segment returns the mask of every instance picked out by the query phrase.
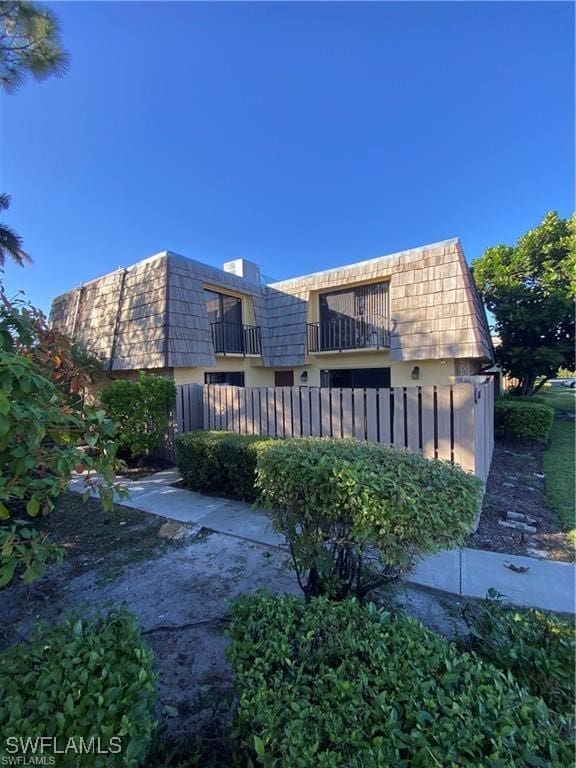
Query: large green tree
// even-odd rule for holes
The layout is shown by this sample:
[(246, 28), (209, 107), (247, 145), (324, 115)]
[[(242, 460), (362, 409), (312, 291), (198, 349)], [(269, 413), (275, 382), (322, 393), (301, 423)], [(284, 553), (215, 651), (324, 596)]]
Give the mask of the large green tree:
[(0, 0), (0, 87), (8, 93), (16, 91), (24, 82), (29, 75), (38, 80), (43, 80), (52, 75), (61, 76), (67, 71), (69, 58), (61, 43), (59, 22), (53, 12), (48, 8), (33, 2)]
[[(472, 266), (475, 280), (487, 308), (495, 318), (494, 329), (501, 341), (496, 350), (497, 361), (506, 373), (519, 380), (519, 394), (528, 395), (556, 375), (561, 367), (573, 369), (575, 360), (574, 347), (574, 303), (576, 279), (576, 216), (564, 220), (555, 212), (549, 212), (539, 226), (522, 236), (514, 246), (500, 245), (489, 248)], [(537, 387), (535, 381), (542, 377)]]

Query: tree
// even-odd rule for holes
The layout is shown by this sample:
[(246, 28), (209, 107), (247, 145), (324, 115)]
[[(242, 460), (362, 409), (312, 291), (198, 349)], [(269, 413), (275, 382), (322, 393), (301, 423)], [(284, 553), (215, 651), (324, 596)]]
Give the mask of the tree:
[[(24, 252), (22, 238), (8, 226), (0, 222), (0, 269), (4, 264), (6, 256), (10, 256), (16, 263), (22, 266), (26, 263), (32, 263), (31, 257)], [(8, 210), (10, 203), (10, 196), (0, 192), (0, 210)]]
[(0, 87), (8, 93), (13, 93), (21, 86), (29, 75), (40, 81), (52, 75), (61, 76), (67, 72), (69, 61), (68, 55), (62, 48), (60, 36), (60, 25), (54, 13), (49, 9), (32, 2), (19, 2), (0, 0)]
[(0, 283), (0, 588), (5, 587), (19, 573), (27, 583), (39, 576), (45, 563), (60, 558), (63, 552), (51, 542), (33, 520), (51, 512), (58, 497), (66, 490), (72, 470), (87, 472), (88, 489), (98, 491), (104, 507), (110, 509), (119, 490), (114, 473), (116, 446), (113, 440), (114, 426), (101, 410), (87, 406), (79, 396), (84, 374), (75, 368), (72, 342), (61, 335), (55, 335), (48, 329), (43, 314), (21, 301), (9, 302)]
[[(496, 349), (496, 359), (506, 373), (519, 380), (518, 394), (528, 395), (537, 390), (549, 379), (556, 376), (560, 368), (574, 369), (575, 360), (574, 347), (574, 302), (576, 282), (576, 216), (562, 220), (556, 212), (550, 212), (544, 218), (541, 224), (520, 238), (515, 246), (500, 245), (488, 248), (472, 265), (475, 280), (487, 308), (495, 317), (494, 329), (502, 342)], [(536, 380), (542, 377), (537, 387)]]

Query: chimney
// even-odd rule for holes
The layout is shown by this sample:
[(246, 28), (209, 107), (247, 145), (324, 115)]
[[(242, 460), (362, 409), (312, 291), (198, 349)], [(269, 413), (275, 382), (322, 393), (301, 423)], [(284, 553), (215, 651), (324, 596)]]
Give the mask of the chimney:
[(223, 270), (254, 283), (259, 284), (261, 283), (261, 275), (259, 265), (242, 258), (240, 258), (235, 260), (227, 262), (223, 265)]

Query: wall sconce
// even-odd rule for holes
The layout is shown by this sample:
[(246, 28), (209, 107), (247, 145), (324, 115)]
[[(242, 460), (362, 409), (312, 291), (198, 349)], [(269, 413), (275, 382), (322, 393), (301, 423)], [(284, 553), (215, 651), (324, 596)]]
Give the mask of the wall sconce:
[(441, 365), (445, 365), (447, 364), (447, 360), (445, 359), (441, 359), (440, 361)]
[(307, 382), (308, 380), (308, 373), (305, 369), (300, 375), (300, 381), (303, 382)]
[(415, 366), (412, 370), (411, 375), (412, 380), (419, 380), (419, 376), (420, 372), (419, 366)]

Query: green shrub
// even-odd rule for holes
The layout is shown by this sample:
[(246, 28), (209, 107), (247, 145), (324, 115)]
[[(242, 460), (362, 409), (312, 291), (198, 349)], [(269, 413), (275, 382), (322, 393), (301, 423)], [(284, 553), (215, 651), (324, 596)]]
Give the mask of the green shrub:
[(546, 396), (531, 395), (533, 396), (523, 396), (509, 392), (505, 392), (499, 396), (497, 402), (531, 403), (546, 404)]
[(469, 653), (460, 653), (454, 645), (402, 614), (396, 616), (350, 601), (329, 604), (323, 597), (306, 603), (290, 597), (276, 598), (262, 594), (241, 599), (234, 607), (229, 633), (232, 640), (228, 653), (236, 675), (239, 703), (235, 728), (239, 743), (257, 765), (273, 768), (319, 768), (344, 765), (348, 768), (417, 767), (519, 768), (523, 766), (565, 767), (572, 764), (572, 748), (562, 735), (568, 724), (508, 676)]
[(152, 452), (160, 446), (168, 426), (168, 415), (175, 402), (176, 392), (174, 382), (165, 378), (141, 372), (137, 380), (117, 380), (98, 394), (109, 418), (117, 422), (118, 428), (117, 442), (120, 449), (130, 454), (133, 458), (142, 457)]
[(87, 471), (85, 478), (90, 490), (98, 490), (103, 504), (108, 509), (113, 508), (115, 447), (113, 440), (114, 426), (103, 413), (84, 404), (79, 394), (85, 377), (76, 362), (72, 341), (48, 329), (45, 319), (39, 311), (21, 302), (10, 303), (0, 282), (0, 589), (20, 575), (28, 584), (39, 576), (47, 562), (60, 559), (61, 552), (34, 528), (31, 519), (51, 513), (58, 498), (67, 488), (72, 470)]
[(307, 597), (328, 594), (337, 599), (352, 593), (361, 598), (369, 591), (410, 567), (419, 555), (463, 543), (479, 511), (481, 483), (477, 478), (450, 464), (378, 445), (350, 440), (308, 438), (274, 441), (259, 452), (257, 478), (261, 502), (269, 509), (275, 528), (285, 536), (290, 547), (299, 582)]
[[(62, 750), (73, 740), (76, 748), (70, 747), (64, 756), (58, 754), (55, 765), (64, 766), (100, 767), (105, 764), (107, 768), (140, 766), (144, 762), (155, 726), (153, 719), (154, 699), (154, 680), (152, 670), (152, 653), (143, 643), (134, 618), (125, 611), (116, 611), (106, 616), (90, 620), (71, 619), (49, 630), (40, 630), (31, 645), (19, 644), (0, 656), (0, 690), (3, 696), (0, 711), (1, 755), (25, 738), (53, 737), (57, 739), (56, 748)], [(100, 739), (101, 748), (115, 752), (104, 762), (102, 756), (90, 752), (79, 755), (76, 750), (85, 749), (80, 742), (81, 737), (86, 745), (91, 738)]]
[(554, 417), (553, 409), (541, 402), (536, 402), (536, 398), (532, 399), (526, 398), (507, 398), (498, 400), (495, 404), (495, 435), (498, 439), (514, 443), (536, 443), (547, 444)]
[(574, 623), (535, 609), (518, 609), (503, 605), (499, 600), (488, 599), (475, 606), (470, 606), (464, 614), (471, 632), (471, 637), (467, 644), (485, 659), (506, 672), (510, 671), (522, 686), (543, 699), (550, 708), (567, 715), (573, 713), (575, 693), (575, 655), (576, 649)]
[(222, 431), (197, 431), (177, 436), (176, 441), (176, 461), (185, 485), (194, 490), (205, 493), (214, 493), (231, 498), (249, 501), (255, 501), (257, 494), (255, 487), (256, 466), (259, 449), (271, 438), (259, 436), (248, 436)]

